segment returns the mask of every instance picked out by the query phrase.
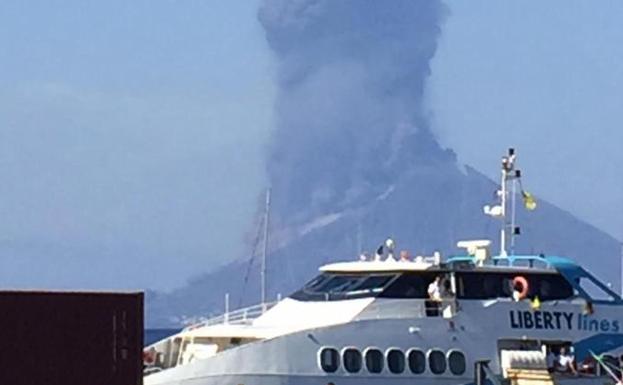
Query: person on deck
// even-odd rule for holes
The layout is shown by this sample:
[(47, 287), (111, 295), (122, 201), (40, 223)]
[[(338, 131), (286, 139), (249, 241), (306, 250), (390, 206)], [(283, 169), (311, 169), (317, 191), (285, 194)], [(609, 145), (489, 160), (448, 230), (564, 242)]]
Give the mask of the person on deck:
[(445, 318), (452, 318), (456, 312), (456, 297), (454, 291), (452, 287), (451, 276), (447, 276), (441, 280), (441, 291), (440, 295), (441, 299), (442, 316)]
[(563, 372), (570, 372), (577, 376), (577, 371), (575, 367), (575, 359), (573, 355), (569, 353), (565, 347), (561, 347), (560, 352), (558, 358), (558, 369)]
[(440, 285), (441, 281), (441, 276), (436, 276), (433, 282), (430, 283), (427, 290), (428, 295), (430, 300), (438, 302), (441, 302), (441, 289)]
[(451, 278), (447, 277), (441, 281), (442, 290), (441, 291), (441, 296), (442, 300), (451, 300), (455, 298), (455, 294), (452, 288), (452, 284), (450, 279)]
[(441, 301), (442, 301), (441, 294), (441, 276), (436, 276), (434, 280), (428, 285), (427, 292), (429, 299), (425, 301), (426, 313), (427, 316), (433, 316), (435, 317), (440, 315)]

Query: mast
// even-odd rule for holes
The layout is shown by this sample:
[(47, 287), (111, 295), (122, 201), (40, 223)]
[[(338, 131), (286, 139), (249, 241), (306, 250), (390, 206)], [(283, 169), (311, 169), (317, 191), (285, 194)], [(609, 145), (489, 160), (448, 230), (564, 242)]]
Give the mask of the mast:
[(507, 225), (506, 216), (506, 201), (507, 195), (506, 186), (508, 170), (507, 167), (507, 157), (502, 157), (502, 167), (501, 188), (500, 192), (501, 204), (501, 219), (503, 223), (500, 232), (500, 256), (507, 256), (506, 247), (506, 229)]
[[(508, 148), (508, 154), (502, 157), (501, 164), (501, 178), (500, 189), (496, 191), (499, 203), (492, 206), (488, 205), (484, 206), (484, 213), (494, 218), (501, 220), (502, 224), (500, 231), (500, 256), (504, 257), (508, 256), (507, 248), (507, 244), (510, 243), (510, 254), (514, 256), (515, 248), (515, 237), (521, 233), (520, 228), (516, 223), (516, 201), (518, 193), (518, 188), (524, 203), (525, 208), (529, 211), (536, 209), (537, 205), (535, 198), (528, 192), (523, 189), (521, 178), (522, 175), (521, 170), (515, 168), (516, 158), (516, 154), (514, 148)], [(510, 221), (508, 215), (510, 211)], [(622, 267), (622, 276), (623, 274), (623, 265)]]
[[(500, 256), (508, 256), (506, 248), (507, 244), (507, 230), (510, 230), (511, 238), (511, 254), (514, 252), (514, 235), (516, 231), (515, 220), (515, 179), (520, 176), (519, 170), (515, 170), (515, 161), (516, 157), (514, 148), (509, 148), (508, 155), (503, 157), (501, 171), (502, 172), (500, 198), (501, 200), (501, 218), (503, 222), (500, 234)], [(508, 184), (512, 180), (511, 203), (511, 218), (510, 225), (507, 218), (507, 214), (509, 210), (508, 205), (509, 188)]]
[(266, 303), (267, 292), (266, 294), (266, 265), (268, 245), (269, 224), (270, 216), (271, 190), (269, 187), (266, 191), (265, 209), (264, 218), (263, 248), (262, 252), (261, 267), (261, 302), (263, 311)]

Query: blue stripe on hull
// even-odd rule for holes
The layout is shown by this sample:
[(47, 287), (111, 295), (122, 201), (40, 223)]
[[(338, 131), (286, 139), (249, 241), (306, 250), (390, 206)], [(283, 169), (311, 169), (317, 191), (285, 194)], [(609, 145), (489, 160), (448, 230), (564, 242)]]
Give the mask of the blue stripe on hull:
[(623, 346), (623, 334), (615, 333), (601, 333), (603, 334), (598, 334), (574, 343), (575, 356), (578, 361), (582, 361), (589, 356), (591, 351), (596, 354), (600, 354), (614, 350)]

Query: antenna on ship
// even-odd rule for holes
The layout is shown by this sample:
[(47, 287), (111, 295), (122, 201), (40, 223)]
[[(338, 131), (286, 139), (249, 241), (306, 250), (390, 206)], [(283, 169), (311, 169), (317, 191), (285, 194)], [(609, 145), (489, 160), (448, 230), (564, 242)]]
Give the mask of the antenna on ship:
[[(495, 192), (499, 200), (499, 204), (492, 206), (488, 205), (484, 206), (484, 213), (502, 221), (500, 233), (500, 256), (508, 256), (507, 245), (510, 242), (510, 253), (514, 256), (515, 241), (515, 237), (520, 234), (520, 227), (516, 225), (516, 207), (517, 185), (519, 185), (526, 209), (533, 210), (536, 208), (536, 201), (532, 195), (523, 189), (521, 182), (522, 171), (515, 167), (517, 155), (514, 148), (508, 148), (508, 154), (502, 157), (501, 164), (501, 178), (500, 189)], [(510, 210), (510, 223), (508, 216)], [(509, 200), (509, 194), (511, 199)]]
[(271, 189), (269, 187), (266, 191), (265, 209), (264, 218), (263, 247), (262, 254), (260, 276), (261, 274), (261, 296), (262, 312), (266, 311), (266, 300), (267, 296), (266, 283), (266, 272), (267, 270), (266, 265), (268, 245), (269, 224), (270, 216), (271, 193)]

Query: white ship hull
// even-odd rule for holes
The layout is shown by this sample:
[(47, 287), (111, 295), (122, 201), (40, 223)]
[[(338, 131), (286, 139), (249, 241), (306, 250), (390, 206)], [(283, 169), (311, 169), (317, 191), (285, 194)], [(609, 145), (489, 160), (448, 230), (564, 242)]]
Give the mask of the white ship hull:
[[(270, 339), (259, 341), (224, 351), (212, 357), (176, 367), (145, 377), (145, 385), (208, 385), (215, 384), (274, 385), (337, 384), (377, 384), (392, 385), (420, 383), (446, 385), (470, 384), (474, 380), (474, 363), (479, 360), (491, 360), (490, 367), (495, 373), (501, 373), (498, 342), (503, 339), (517, 339), (528, 338), (532, 340), (581, 342), (597, 335), (594, 330), (578, 330), (582, 325), (581, 304), (547, 304), (540, 309), (541, 314), (561, 314), (551, 329), (538, 329), (517, 324), (517, 312), (530, 311), (529, 303), (517, 303), (510, 300), (498, 300), (484, 306), (480, 300), (462, 304), (462, 310), (452, 319), (436, 317), (393, 319), (374, 319), (374, 314), (362, 315), (369, 318), (343, 324), (306, 330)], [(380, 374), (367, 373), (364, 368), (359, 374), (347, 373), (341, 365), (334, 373), (324, 373), (319, 366), (319, 351), (325, 347), (332, 347), (340, 351), (351, 346), (363, 352), (369, 348), (377, 348), (383, 352), (398, 348), (406, 354), (414, 348), (426, 353), (436, 349), (443, 352), (460, 351), (467, 357), (465, 371), (460, 375), (453, 375), (447, 367), (442, 374), (433, 374), (428, 364), (423, 373), (413, 374), (407, 366), (402, 374), (392, 374), (385, 364)], [(617, 320), (623, 325), (622, 315), (614, 306), (597, 306), (594, 311), (599, 314), (599, 321), (613, 322)], [(604, 383), (604, 378), (584, 378), (580, 383)], [(611, 346), (608, 352), (615, 355), (623, 354), (622, 346)], [(409, 313), (408, 307), (417, 307), (411, 300), (404, 301), (405, 315)], [(604, 347), (593, 346), (596, 352), (603, 351)], [(578, 384), (579, 378), (568, 378), (573, 383)], [(570, 318), (568, 323), (564, 313)]]

